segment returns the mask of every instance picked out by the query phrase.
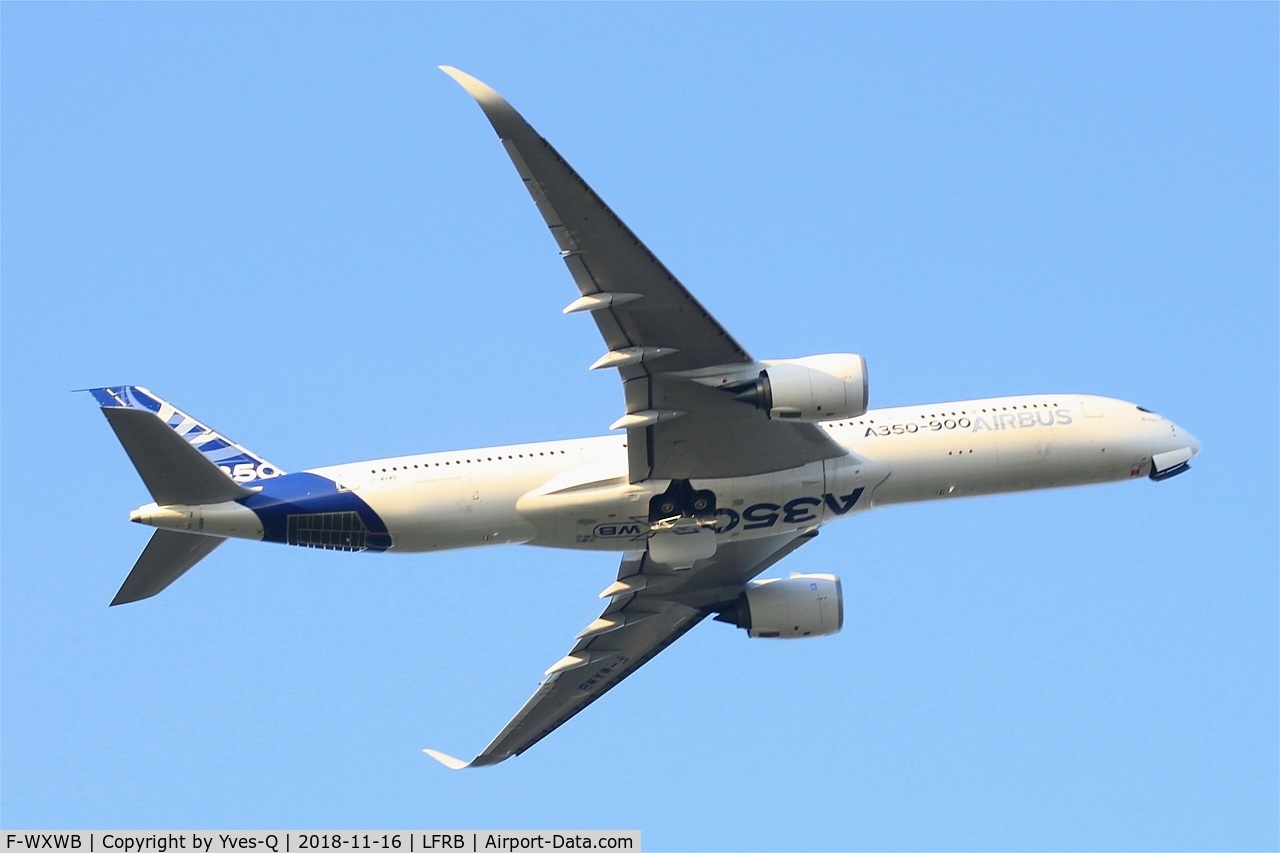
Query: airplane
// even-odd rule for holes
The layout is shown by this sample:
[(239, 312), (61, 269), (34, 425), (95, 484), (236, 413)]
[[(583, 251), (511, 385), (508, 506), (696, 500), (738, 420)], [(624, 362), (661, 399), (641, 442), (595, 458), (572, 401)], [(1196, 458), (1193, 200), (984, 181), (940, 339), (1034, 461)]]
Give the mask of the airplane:
[(415, 553), (512, 543), (620, 553), (617, 578), (600, 593), (604, 606), (506, 726), (469, 762), (431, 748), (423, 751), (451, 769), (496, 764), (529, 749), (708, 617), (744, 629), (750, 637), (788, 639), (831, 635), (843, 627), (841, 580), (826, 572), (763, 579), (759, 576), (815, 537), (825, 524), (893, 504), (1137, 479), (1165, 480), (1187, 471), (1201, 444), (1192, 434), (1159, 414), (1120, 399), (1069, 393), (1003, 397), (870, 410), (867, 365), (860, 355), (832, 353), (785, 359), (755, 359), (720, 325), (538, 133), (496, 91), (454, 67), (440, 67), (480, 104), (553, 236), (579, 294), (563, 311), (592, 317), (606, 348), (590, 369), (617, 369), (626, 407), (607, 436), (385, 458), (288, 473), (138, 385), (89, 388), (154, 500), (132, 511), (130, 520), (157, 529), (111, 603), (115, 606), (155, 596), (230, 537), (349, 552)]

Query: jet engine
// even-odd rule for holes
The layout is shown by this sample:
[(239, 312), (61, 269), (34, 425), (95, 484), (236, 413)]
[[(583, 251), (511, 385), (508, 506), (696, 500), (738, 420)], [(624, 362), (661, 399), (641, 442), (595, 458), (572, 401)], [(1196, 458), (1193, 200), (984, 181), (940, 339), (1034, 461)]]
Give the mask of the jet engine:
[(840, 580), (833, 574), (793, 574), (789, 577), (751, 581), (737, 599), (722, 610), (715, 618), (746, 630), (750, 637), (771, 638), (799, 638), (834, 634), (841, 630), (843, 622), (843, 604)]
[(796, 359), (765, 362), (767, 366), (757, 378), (728, 388), (738, 400), (764, 410), (771, 419), (783, 419), (810, 422), (859, 417), (868, 409), (868, 386), (866, 362), (862, 356), (854, 354), (823, 354)]

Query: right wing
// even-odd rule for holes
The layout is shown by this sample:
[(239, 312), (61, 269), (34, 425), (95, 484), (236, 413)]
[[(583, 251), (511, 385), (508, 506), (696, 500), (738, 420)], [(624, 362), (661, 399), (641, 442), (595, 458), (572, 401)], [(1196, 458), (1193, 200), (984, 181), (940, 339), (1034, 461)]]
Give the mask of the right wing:
[(816, 528), (805, 532), (721, 544), (713, 557), (697, 562), (692, 570), (678, 572), (650, 560), (646, 552), (627, 553), (620, 567), (617, 581), (600, 595), (611, 599), (598, 619), (582, 631), (568, 655), (547, 670), (545, 679), (516, 715), (481, 753), (468, 763), (431, 748), (423, 751), (452, 769), (494, 764), (524, 752), (626, 678), (710, 614), (713, 606), (735, 600), (743, 585), (818, 534)]

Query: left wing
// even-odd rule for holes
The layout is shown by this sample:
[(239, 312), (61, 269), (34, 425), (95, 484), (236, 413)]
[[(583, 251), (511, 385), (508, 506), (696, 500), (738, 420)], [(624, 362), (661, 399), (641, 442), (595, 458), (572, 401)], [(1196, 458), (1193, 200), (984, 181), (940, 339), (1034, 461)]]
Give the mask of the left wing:
[(454, 67), (441, 67), (473, 96), (493, 126), (553, 236), (581, 295), (564, 312), (590, 312), (609, 351), (591, 367), (617, 367), (622, 380), (627, 413), (613, 425), (628, 432), (629, 480), (741, 477), (785, 469), (847, 454), (816, 424), (771, 420), (765, 412), (739, 402), (719, 388), (756, 378), (762, 369), (553, 148), (495, 90)]
[(817, 535), (817, 529), (802, 532), (720, 545), (713, 557), (697, 562), (691, 571), (678, 572), (650, 560), (647, 552), (627, 553), (621, 564), (617, 580), (600, 595), (611, 599), (599, 618), (581, 631), (570, 653), (547, 670), (545, 680), (509, 723), (480, 754), (467, 763), (431, 748), (423, 751), (452, 769), (494, 764), (524, 752), (626, 678), (714, 611), (713, 606), (735, 600), (744, 584)]

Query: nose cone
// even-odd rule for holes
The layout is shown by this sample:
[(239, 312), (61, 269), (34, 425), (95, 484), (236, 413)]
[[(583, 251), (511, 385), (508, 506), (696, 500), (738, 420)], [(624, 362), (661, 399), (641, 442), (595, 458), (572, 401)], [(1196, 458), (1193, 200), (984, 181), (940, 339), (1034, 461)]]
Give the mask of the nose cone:
[(1185, 445), (1190, 448), (1192, 456), (1198, 455), (1201, 449), (1201, 442), (1193, 435), (1188, 431), (1175, 425), (1174, 432)]
[(1170, 478), (1188, 470), (1190, 460), (1198, 454), (1202, 444), (1189, 432), (1166, 420), (1163, 425), (1167, 431), (1155, 445), (1151, 460), (1150, 479), (1158, 481)]
[(1181, 429), (1177, 431), (1187, 436), (1187, 440), (1190, 444), (1190, 448), (1192, 448), (1192, 456), (1196, 456), (1199, 451), (1199, 439), (1195, 437), (1184, 429)]

